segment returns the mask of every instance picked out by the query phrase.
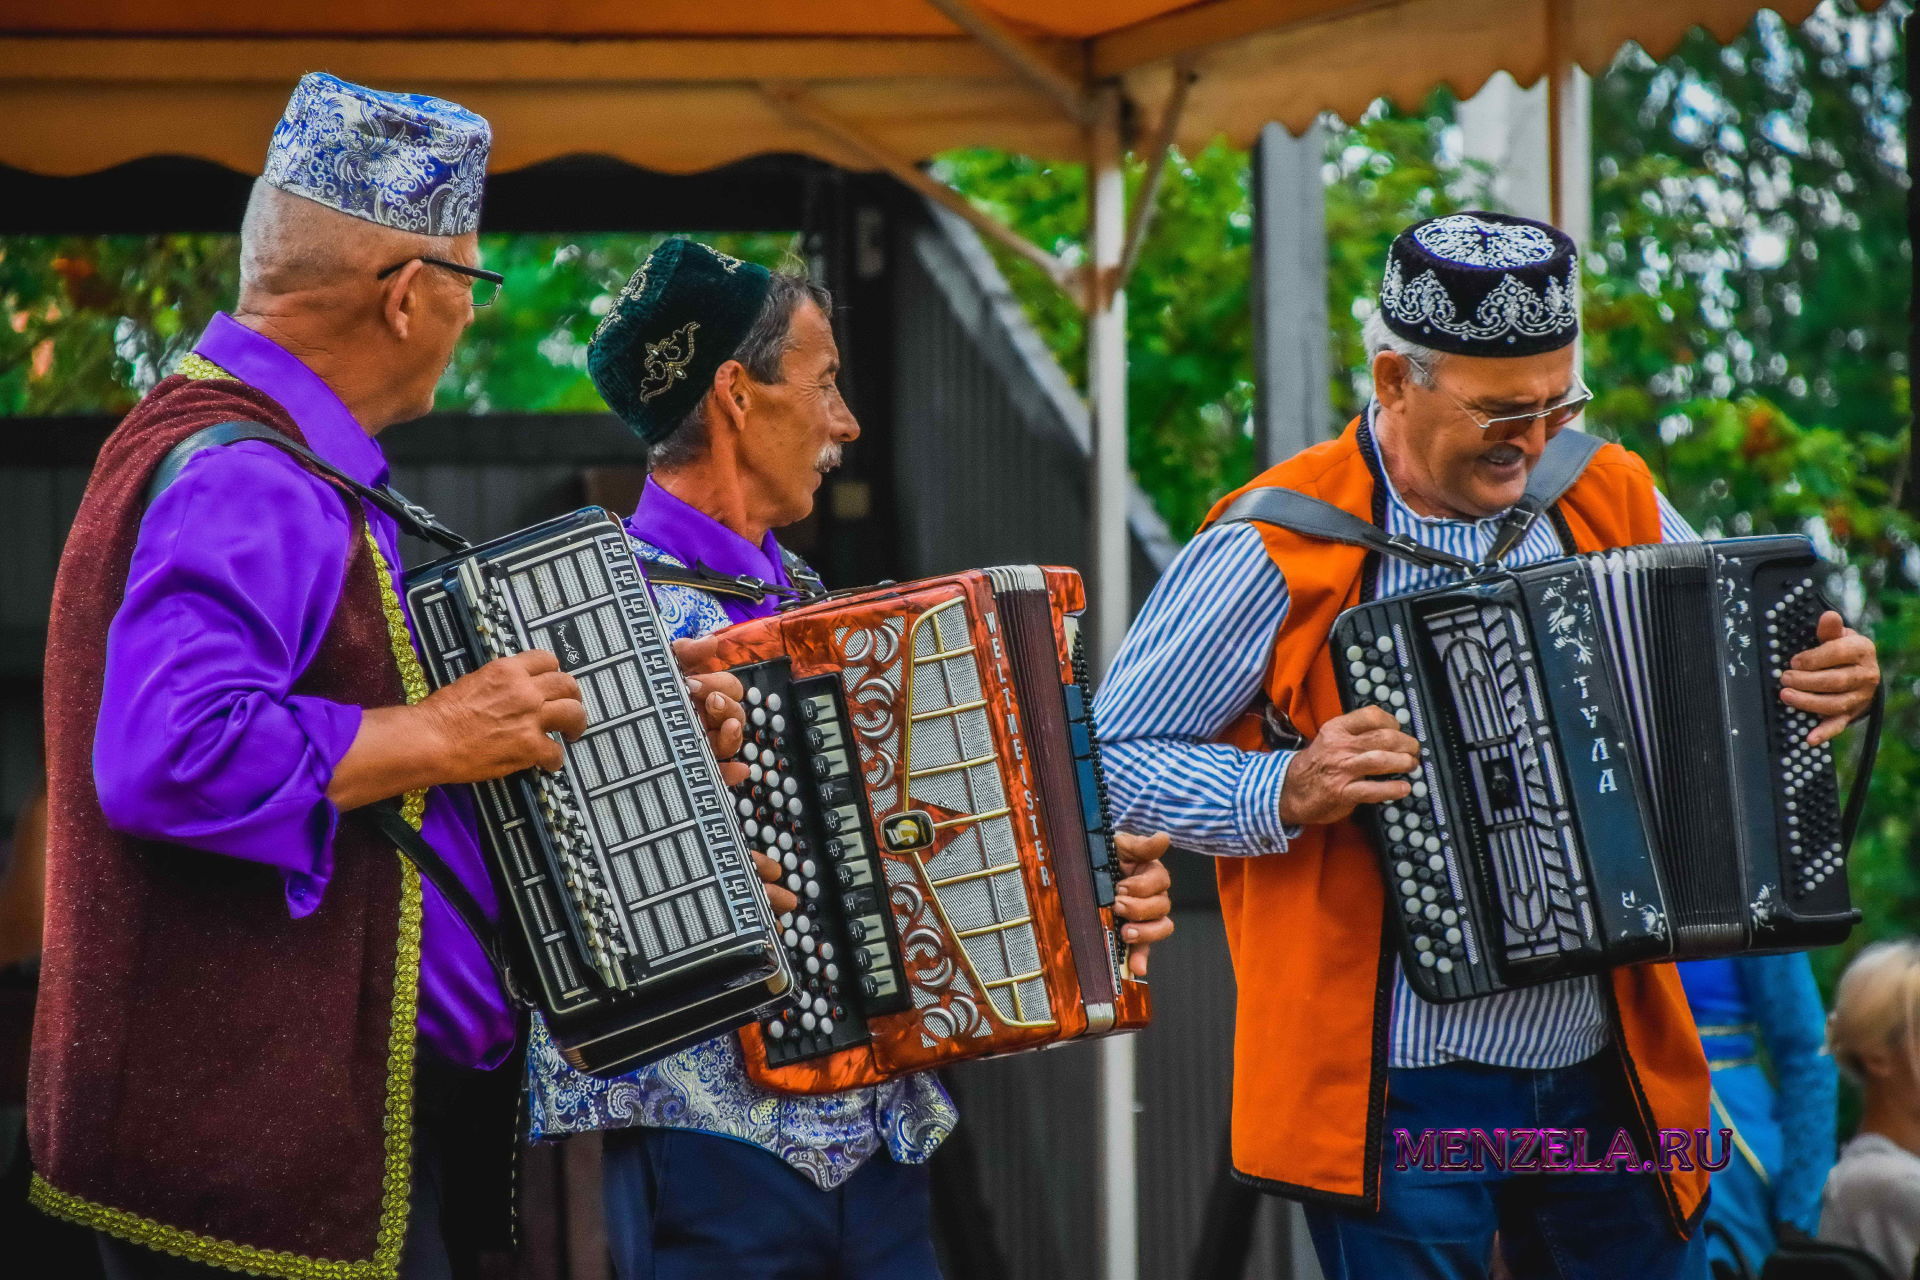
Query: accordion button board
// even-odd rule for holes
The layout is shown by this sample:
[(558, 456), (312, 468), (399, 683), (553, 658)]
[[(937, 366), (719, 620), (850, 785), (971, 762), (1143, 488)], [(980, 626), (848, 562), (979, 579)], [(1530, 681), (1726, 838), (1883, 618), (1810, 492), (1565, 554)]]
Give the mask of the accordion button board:
[(588, 724), (557, 772), (529, 770), (470, 788), (504, 912), (516, 978), (534, 997), (562, 1054), (579, 1070), (616, 1075), (681, 1046), (749, 1023), (756, 1008), (788, 988), (790, 976), (734, 810), (622, 527), (599, 508), (589, 508), (409, 572), (406, 593), (431, 684), (446, 685), (493, 659), (536, 648), (550, 651), (581, 686)]
[(777, 921), (797, 981), (790, 996), (763, 1014), (761, 1021), (769, 1063), (776, 1066), (868, 1042), (868, 1018), (908, 1007), (909, 999), (875, 838), (862, 796), (857, 759), (838, 681), (830, 676), (794, 680), (789, 660), (781, 659), (734, 669), (745, 688), (747, 781), (735, 789), (737, 809), (749, 844), (780, 864), (782, 882), (799, 900), (798, 908)]
[[(1376, 807), (1369, 817), (1377, 847), (1387, 860), (1387, 895), (1396, 902), (1410, 964), (1429, 988), (1453, 1000), (1491, 991), (1480, 961), (1484, 926), (1476, 905), (1462, 889), (1467, 880), (1459, 865), (1461, 851), (1445, 825), (1436, 819), (1437, 779), (1431, 777), (1434, 761), (1424, 757), (1420, 768), (1407, 777), (1411, 793), (1403, 800)], [(1356, 620), (1340, 652), (1354, 697), (1389, 712), (1404, 731), (1415, 733), (1412, 673), (1408, 661), (1398, 652), (1393, 635)]]
[(1623, 548), (1478, 575), (1458, 584), (1360, 605), (1340, 615), (1331, 634), (1335, 674), (1345, 708), (1382, 707), (1422, 746), (1408, 798), (1355, 812), (1378, 857), (1407, 981), (1425, 998), (1442, 1003), (1658, 958), (1689, 958), (1808, 947), (1841, 940), (1857, 917), (1846, 892), (1841, 804), (1831, 748), (1805, 742), (1817, 718), (1779, 701), (1779, 679), (1794, 655), (1812, 646), (1824, 601), (1811, 574), (1818, 563), (1806, 538), (1775, 537)]

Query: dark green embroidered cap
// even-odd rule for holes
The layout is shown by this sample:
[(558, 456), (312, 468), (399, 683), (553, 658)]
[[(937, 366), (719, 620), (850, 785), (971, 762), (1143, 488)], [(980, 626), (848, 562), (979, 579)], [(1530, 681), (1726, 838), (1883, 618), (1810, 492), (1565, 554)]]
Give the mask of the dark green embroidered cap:
[(772, 284), (768, 269), (730, 257), (698, 242), (676, 237), (656, 248), (629, 280), (593, 336), (586, 359), (589, 375), (606, 404), (648, 445), (661, 441), (700, 402), (719, 367), (734, 355), (760, 313)]

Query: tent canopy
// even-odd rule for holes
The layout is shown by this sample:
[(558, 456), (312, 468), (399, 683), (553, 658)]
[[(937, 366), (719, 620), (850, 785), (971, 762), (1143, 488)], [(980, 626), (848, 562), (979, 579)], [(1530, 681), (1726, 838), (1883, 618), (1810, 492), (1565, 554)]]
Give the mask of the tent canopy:
[[(0, 42), (0, 163), (46, 174), (81, 174), (151, 154), (187, 154), (253, 172), (293, 79), (316, 68), (379, 86), (442, 93), (488, 116), (496, 126), (495, 169), (510, 170), (564, 154), (601, 152), (659, 172), (692, 172), (763, 152), (803, 152), (855, 169), (881, 168), (874, 151), (911, 162), (954, 147), (989, 146), (1076, 161), (1084, 156), (1094, 85), (1118, 84), (1133, 140), (1155, 135), (1183, 71), (1193, 73), (1185, 109), (1167, 138), (1192, 147), (1222, 136), (1244, 146), (1271, 119), (1298, 131), (1325, 109), (1352, 118), (1380, 95), (1409, 105), (1442, 82), (1465, 95), (1503, 68), (1525, 83), (1570, 62), (1598, 71), (1630, 39), (1662, 55), (1696, 24), (1724, 40), (1749, 23), (1757, 7), (1751, 0), (1058, 0), (450, 0), (434, 6), (395, 5), (388, 0), (333, 0), (309, 6), (262, 6), (255, 0), (94, 0), (59, 6), (4, 0)], [(1781, 0), (1782, 16), (1797, 21), (1813, 9), (1813, 0)]]

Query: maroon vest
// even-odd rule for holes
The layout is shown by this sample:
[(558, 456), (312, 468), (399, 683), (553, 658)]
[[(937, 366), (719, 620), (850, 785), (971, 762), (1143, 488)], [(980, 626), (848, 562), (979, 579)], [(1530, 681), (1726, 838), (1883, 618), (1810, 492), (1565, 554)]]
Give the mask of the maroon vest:
[[(161, 382), (108, 438), (93, 472), (59, 567), (50, 621), (45, 696), (50, 801), (45, 949), (30, 1075), (29, 1136), (36, 1169), (32, 1200), (49, 1213), (164, 1251), (262, 1275), (338, 1280), (396, 1276), (408, 1203), (420, 916), (418, 880), (363, 819), (342, 820), (322, 906), (304, 919), (290, 919), (279, 872), (261, 864), (123, 836), (105, 823), (91, 768), (109, 624), (120, 605), (152, 471), (171, 447), (201, 427), (232, 419), (262, 422), (304, 442), (281, 406), (241, 382), (173, 377)], [(372, 707), (405, 701), (358, 502), (353, 546), (330, 629), (294, 693)]]

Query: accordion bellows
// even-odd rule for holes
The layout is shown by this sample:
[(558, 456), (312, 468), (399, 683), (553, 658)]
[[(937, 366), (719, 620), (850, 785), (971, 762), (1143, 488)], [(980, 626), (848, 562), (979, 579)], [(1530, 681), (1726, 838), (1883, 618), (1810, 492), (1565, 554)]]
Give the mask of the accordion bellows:
[(1383, 706), (1422, 744), (1422, 760), (1409, 798), (1358, 812), (1380, 858), (1401, 956), (1411, 986), (1426, 999), (1447, 1002), (1653, 959), (1694, 958), (1824, 945), (1842, 939), (1859, 916), (1848, 900), (1842, 815), (1831, 749), (1804, 741), (1817, 718), (1779, 701), (1780, 671), (1812, 644), (1825, 603), (1813, 580), (1819, 564), (1806, 538), (1770, 537), (1625, 548), (1564, 558), (1351, 608), (1336, 621), (1331, 641), (1344, 707)]
[(1110, 840), (1077, 627), (1085, 596), (1077, 572), (1012, 565), (837, 596), (719, 632), (718, 661), (741, 676), (748, 695), (750, 779), (737, 798), (748, 840), (780, 860), (802, 907), (779, 922), (796, 976), (795, 991), (742, 1033), (750, 1074), (761, 1084), (788, 1092), (825, 1093), (944, 1064), (1144, 1026), (1150, 1014), (1146, 984), (1127, 973), (1112, 905), (1119, 870)]

